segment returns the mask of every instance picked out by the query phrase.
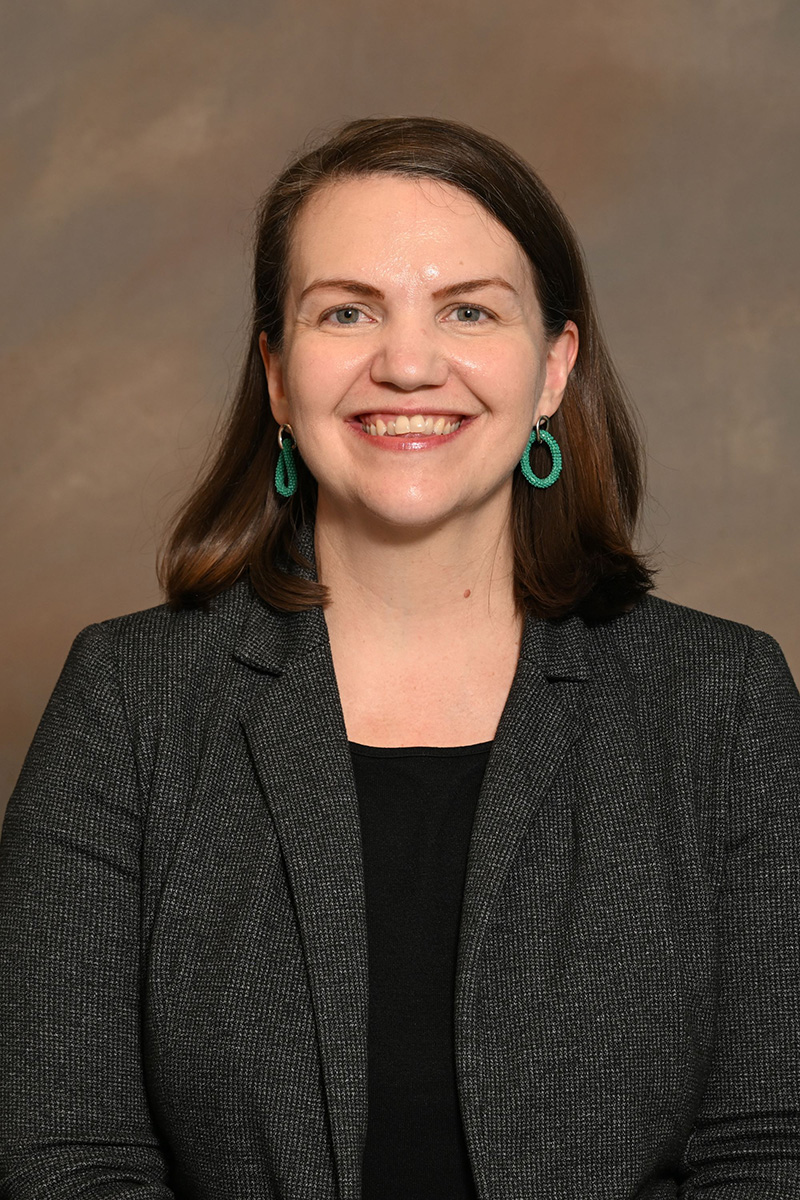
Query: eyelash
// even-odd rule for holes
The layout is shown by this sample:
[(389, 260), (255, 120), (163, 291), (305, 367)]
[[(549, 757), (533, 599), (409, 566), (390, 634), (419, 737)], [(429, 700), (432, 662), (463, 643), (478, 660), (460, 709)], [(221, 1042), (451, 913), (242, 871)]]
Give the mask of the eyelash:
[[(494, 320), (494, 315), (491, 311), (480, 305), (471, 303), (466, 303), (462, 302), (453, 306), (448, 312), (448, 316), (460, 309), (468, 309), (472, 311), (480, 313), (491, 320)], [(465, 324), (479, 323), (481, 322), (462, 322)]]
[[(320, 318), (320, 324), (327, 322), (329, 318), (342, 311), (356, 311), (366, 316), (371, 315), (357, 304), (349, 304), (347, 305), (340, 305), (325, 311)], [(490, 320), (494, 320), (494, 314), (489, 310), (481, 305), (461, 302), (452, 306), (448, 311), (447, 317), (461, 309), (468, 309), (480, 313)], [(461, 322), (465, 324), (478, 324), (484, 322)], [(347, 327), (345, 324), (339, 327)], [(362, 322), (354, 322), (357, 324)]]
[(349, 304), (347, 305), (339, 305), (322, 313), (319, 319), (321, 323), (325, 323), (331, 317), (340, 312), (349, 311), (357, 311), (367, 316), (370, 315), (357, 304)]

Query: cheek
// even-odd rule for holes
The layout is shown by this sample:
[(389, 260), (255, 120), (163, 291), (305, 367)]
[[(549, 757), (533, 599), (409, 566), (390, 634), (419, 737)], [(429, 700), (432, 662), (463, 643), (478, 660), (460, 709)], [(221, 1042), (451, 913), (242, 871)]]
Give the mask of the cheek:
[(312, 420), (330, 414), (346, 395), (348, 389), (361, 373), (362, 367), (359, 357), (350, 346), (342, 345), (339, 351), (332, 353), (330, 348), (304, 347), (289, 356), (285, 376), (287, 397), (292, 408), (300, 417)]
[(465, 384), (486, 403), (495, 408), (502, 408), (513, 419), (514, 409), (521, 407), (532, 412), (544, 382), (544, 363), (532, 345), (524, 343), (499, 345), (495, 343), (470, 348), (467, 352), (458, 355), (454, 365)]

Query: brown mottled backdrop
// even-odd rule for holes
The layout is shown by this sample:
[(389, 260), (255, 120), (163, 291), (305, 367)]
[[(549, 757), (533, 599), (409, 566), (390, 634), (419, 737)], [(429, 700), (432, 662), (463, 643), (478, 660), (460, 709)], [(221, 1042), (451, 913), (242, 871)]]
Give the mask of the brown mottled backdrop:
[(299, 0), (295, 3), (240, 0), (57, 0), (49, 4), (8, 0), (0, 15), (3, 192), (0, 261), (2, 368), (3, 620), (2, 797), (8, 792), (73, 637), (87, 623), (157, 603), (154, 550), (166, 519), (192, 478), (236, 370), (246, 309), (248, 241), (253, 205), (270, 178), (305, 138), (347, 117), (420, 112), (463, 119), (510, 142), (542, 172), (581, 234), (610, 340), (648, 432), (651, 501), (642, 540), (659, 551), (661, 594), (773, 632), (800, 676), (798, 487), (799, 195), (800, 7), (796, 0), (563, 0), (558, 5), (537, 0)]

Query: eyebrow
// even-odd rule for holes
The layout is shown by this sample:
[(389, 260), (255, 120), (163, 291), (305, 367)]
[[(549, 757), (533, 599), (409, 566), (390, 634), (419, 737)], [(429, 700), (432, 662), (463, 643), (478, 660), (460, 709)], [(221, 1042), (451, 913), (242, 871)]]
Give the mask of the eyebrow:
[(472, 292), (491, 287), (500, 287), (517, 296), (517, 291), (509, 282), (501, 277), (489, 277), (485, 278), (473, 279), (449, 285), (433, 293), (434, 299), (446, 299), (459, 294)]
[[(313, 292), (319, 290), (339, 290), (354, 295), (376, 299), (383, 299), (384, 295), (378, 288), (358, 280), (342, 278), (316, 280), (307, 286), (300, 295), (300, 302)], [(516, 289), (507, 281), (501, 277), (488, 277), (457, 282), (433, 292), (433, 299), (447, 299), (456, 295), (472, 292), (491, 287), (500, 287), (518, 297)]]

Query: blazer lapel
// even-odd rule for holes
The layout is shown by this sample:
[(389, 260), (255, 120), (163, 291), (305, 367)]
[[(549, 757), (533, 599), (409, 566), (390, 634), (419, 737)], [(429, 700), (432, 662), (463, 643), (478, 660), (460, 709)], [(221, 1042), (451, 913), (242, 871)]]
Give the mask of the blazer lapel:
[[(280, 614), (260, 604), (238, 646), (235, 656), (263, 674), (264, 690), (243, 721), (259, 779), (280, 840), (297, 909), (315, 1013), (340, 1194), (343, 1200), (356, 1200), (359, 1193), (361, 1156), (366, 1136), (368, 979), (367, 937), (359, 811), (345, 728), (323, 612), (318, 608), (297, 614)], [(456, 1050), (462, 1101), (480, 1103), (479, 1055), (474, 1052), (477, 964), (491, 911), (520, 843), (580, 728), (588, 668), (585, 625), (576, 617), (554, 624), (527, 618), (519, 663), (497, 732), (478, 803), (470, 847), (461, 922), (455, 992)], [(297, 544), (313, 567), (313, 529), (304, 528)]]
[(455, 993), (456, 1050), (463, 1101), (480, 1095), (479, 1055), (473, 1053), (472, 1038), (478, 1024), (474, 1017), (478, 963), (484, 934), (507, 871), (568, 750), (581, 728), (589, 668), (586, 653), (587, 628), (578, 617), (559, 623), (539, 621), (529, 616), (526, 620), (519, 663), (499, 725), (479, 797), (471, 839), (461, 919)]
[(367, 937), (359, 813), (346, 733), (322, 610), (290, 615), (277, 614), (263, 606), (237, 648), (237, 658), (271, 675), (257, 704), (252, 705), (243, 722), (258, 776), (280, 840), (297, 912), (312, 996), (340, 1195), (345, 1200), (355, 1200), (359, 1192), (361, 1155), (366, 1135), (368, 978)]

